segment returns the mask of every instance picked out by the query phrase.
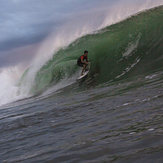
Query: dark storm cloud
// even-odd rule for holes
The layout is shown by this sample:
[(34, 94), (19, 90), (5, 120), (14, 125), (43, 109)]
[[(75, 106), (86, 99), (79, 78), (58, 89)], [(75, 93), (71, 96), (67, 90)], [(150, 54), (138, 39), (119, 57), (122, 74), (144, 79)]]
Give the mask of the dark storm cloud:
[(89, 0), (89, 4), (87, 0), (77, 0), (79, 1), (73, 0), (45, 0), (11, 0), (7, 1), (5, 0), (1, 0), (0, 3), (1, 8), (0, 9), (0, 23), (1, 21), (0, 30), (0, 51), (8, 50), (28, 44), (36, 43), (37, 42), (41, 42), (50, 32), (55, 30), (59, 25), (68, 20), (69, 17), (72, 17), (69, 15), (76, 15), (74, 14), (81, 11), (83, 12), (90, 9), (93, 5), (98, 6), (102, 4), (108, 3), (108, 0), (99, 1), (97, 0)]
[[(20, 38), (20, 42), (22, 42), (22, 37), (26, 40), (29, 38), (34, 37), (32, 38), (37, 37), (41, 32), (43, 36), (45, 34), (46, 34), (52, 30), (52, 28), (54, 28), (58, 21), (58, 19), (62, 20), (61, 15), (59, 19), (59, 14), (58, 14), (51, 10), (50, 5), (44, 5), (41, 2), (37, 4), (36, 2), (34, 3), (27, 0), (28, 1), (22, 1), (24, 0), (18, 1), (5, 1), (1, 0), (0, 5), (2, 8), (0, 11), (0, 23), (1, 21), (0, 30), (0, 42), (5, 41), (7, 44), (7, 40), (9, 40), (10, 45), (11, 44), (11, 40), (15, 40), (15, 38)], [(55, 7), (52, 8), (55, 10)]]
[(37, 31), (34, 34), (24, 33), (22, 36), (18, 35), (12, 38), (12, 37), (7, 39), (7, 40), (0, 41), (0, 52), (3, 51), (10, 50), (16, 47), (21, 47), (25, 45), (35, 44), (36, 43), (41, 42), (46, 38), (49, 33), (57, 27), (58, 27), (59, 24), (61, 24), (61, 23), (57, 23), (56, 26), (54, 22), (49, 22), (45, 24), (41, 24), (41, 23), (33, 25), (33, 30)]
[(21, 47), (25, 45), (32, 44), (34, 44), (43, 40), (46, 36), (47, 35), (39, 35), (37, 36), (33, 37), (35, 38), (30, 38), (30, 37), (26, 39), (24, 37), (20, 38), (13, 38), (13, 39), (1, 42), (0, 43), (0, 51), (3, 51), (10, 50), (16, 47)]

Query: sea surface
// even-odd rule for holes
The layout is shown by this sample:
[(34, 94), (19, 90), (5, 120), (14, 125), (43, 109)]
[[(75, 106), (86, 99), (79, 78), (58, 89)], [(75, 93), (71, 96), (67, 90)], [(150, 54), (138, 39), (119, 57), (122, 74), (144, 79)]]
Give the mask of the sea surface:
[[(163, 5), (156, 8), (142, 12), (116, 24), (107, 27), (98, 31), (93, 32), (78, 39), (73, 42), (68, 46), (57, 51), (50, 60), (39, 69), (31, 83), (29, 91), (30, 95), (29, 97), (4, 105), (0, 106), (0, 162), (5, 163), (57, 163), (61, 162), (68, 163), (105, 163), (109, 162), (122, 163), (163, 163)], [(81, 68), (76, 65), (77, 58), (83, 54), (84, 50), (89, 50), (88, 57), (92, 59), (89, 74), (80, 81), (75, 81), (80, 74)], [(34, 67), (30, 67), (23, 74), (17, 86), (19, 90), (17, 94), (22, 93)]]

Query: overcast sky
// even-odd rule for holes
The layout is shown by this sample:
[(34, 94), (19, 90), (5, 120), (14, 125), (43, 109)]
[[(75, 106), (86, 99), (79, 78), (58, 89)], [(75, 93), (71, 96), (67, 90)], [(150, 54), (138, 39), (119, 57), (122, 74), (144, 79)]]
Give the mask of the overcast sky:
[[(59, 31), (59, 29), (67, 23), (71, 24), (71, 26), (75, 25), (72, 20), (78, 20), (79, 17), (81, 21), (75, 23), (83, 23), (85, 20), (94, 26), (98, 23), (98, 25), (103, 22), (107, 12), (112, 16), (115, 12), (111, 8), (119, 5), (121, 8), (121, 5), (125, 6), (124, 2), (132, 8), (131, 6), (135, 6), (139, 9), (142, 4), (143, 6), (145, 1), (149, 4), (147, 7), (151, 7), (157, 5), (163, 5), (163, 0), (145, 0), (142, 3), (142, 0), (0, 0), (0, 68), (9, 66), (13, 66), (19, 63), (23, 62), (27, 63), (31, 61), (35, 54), (38, 50), (40, 44), (48, 37), (50, 33)], [(126, 8), (124, 11), (128, 12), (130, 8)], [(132, 10), (135, 12), (136, 9)], [(94, 17), (97, 16), (97, 19)]]
[[(98, 6), (103, 6), (109, 2), (109, 0), (72, 0), (0, 0), (0, 23), (1, 21), (0, 30), (0, 51), (11, 49), (14, 47), (20, 47), (25, 44), (32, 43), (30, 44), (36, 43), (40, 40), (44, 39), (47, 35), (50, 32), (66, 21), (74, 15), (83, 11), (83, 12)], [(10, 46), (6, 45), (10, 43)]]

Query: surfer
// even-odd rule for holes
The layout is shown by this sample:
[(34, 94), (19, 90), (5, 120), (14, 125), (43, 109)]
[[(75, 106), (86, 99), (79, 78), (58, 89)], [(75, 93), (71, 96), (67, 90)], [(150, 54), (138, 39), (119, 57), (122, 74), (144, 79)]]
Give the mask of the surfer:
[[(86, 49), (84, 52), (84, 55), (80, 56), (78, 60), (77, 61), (77, 65), (81, 67), (83, 67), (81, 74), (81, 76), (85, 74), (83, 74), (84, 70), (86, 71), (90, 69), (86, 68), (88, 64), (89, 65), (91, 64), (87, 63), (91, 61), (92, 60), (88, 60), (88, 52)], [(85, 60), (87, 61), (84, 61)]]

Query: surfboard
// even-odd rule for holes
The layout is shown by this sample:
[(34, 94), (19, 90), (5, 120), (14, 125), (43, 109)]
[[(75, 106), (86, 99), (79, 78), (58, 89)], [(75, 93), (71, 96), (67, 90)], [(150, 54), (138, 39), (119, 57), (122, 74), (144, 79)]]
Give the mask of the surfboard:
[(76, 79), (76, 81), (77, 81), (85, 77), (89, 72), (89, 70), (86, 71), (85, 72), (84, 70), (83, 75)]

